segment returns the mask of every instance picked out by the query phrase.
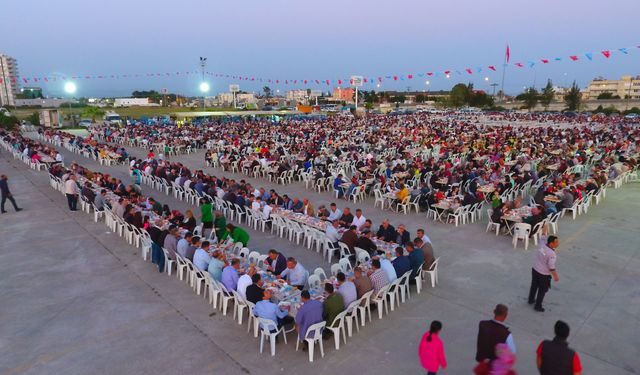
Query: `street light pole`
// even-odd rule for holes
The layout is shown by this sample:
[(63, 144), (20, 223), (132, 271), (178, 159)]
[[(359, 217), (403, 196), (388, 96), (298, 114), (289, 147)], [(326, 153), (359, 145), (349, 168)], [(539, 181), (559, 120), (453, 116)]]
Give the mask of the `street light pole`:
[(68, 104), (70, 120), (72, 125), (74, 125), (74, 121), (71, 112), (71, 99), (72, 95), (76, 92), (77, 88), (74, 82), (67, 82), (64, 86), (64, 91), (69, 95), (69, 99)]
[[(201, 69), (202, 77), (201, 91), (206, 92), (203, 90), (202, 89), (202, 85), (205, 84), (205, 70), (207, 59), (206, 57), (200, 57), (200, 65)], [(204, 112), (205, 104), (205, 96), (203, 95), (202, 108)], [(207, 84), (207, 89), (206, 91), (208, 91), (208, 86)]]

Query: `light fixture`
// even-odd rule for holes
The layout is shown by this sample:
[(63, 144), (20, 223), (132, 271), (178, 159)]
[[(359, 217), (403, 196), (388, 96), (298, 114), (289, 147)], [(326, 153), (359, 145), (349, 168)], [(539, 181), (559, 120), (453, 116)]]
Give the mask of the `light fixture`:
[(485, 81), (489, 81), (489, 77), (485, 77), (484, 79)]
[(427, 80), (425, 83), (427, 85), (431, 84), (429, 83), (431, 82)]
[(202, 82), (199, 86), (200, 91), (204, 93), (208, 92), (210, 88), (209, 84), (205, 82)]
[(73, 94), (76, 92), (77, 88), (75, 83), (71, 82), (67, 82), (64, 86), (64, 89), (67, 94)]

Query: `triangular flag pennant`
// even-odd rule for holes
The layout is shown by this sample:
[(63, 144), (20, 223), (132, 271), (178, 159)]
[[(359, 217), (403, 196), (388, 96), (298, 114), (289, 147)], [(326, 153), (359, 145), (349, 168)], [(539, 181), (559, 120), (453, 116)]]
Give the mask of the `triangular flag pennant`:
[(570, 56), (569, 56), (572, 61), (576, 61), (578, 60), (578, 56), (574, 55)]
[(473, 74), (472, 70), (469, 68), (467, 68), (465, 69), (468, 74)]
[(326, 80), (326, 84), (329, 85), (330, 85), (330, 80)]
[(456, 70), (456, 72), (458, 75), (462, 75), (462, 73), (458, 70)]
[(408, 75), (407, 76), (408, 79), (412, 79), (413, 77), (414, 76), (410, 74)]
[(385, 76), (386, 79), (390, 79), (393, 77), (391, 76)]
[(496, 70), (495, 66), (489, 66), (488, 68), (493, 71), (497, 71)]
[(451, 71), (447, 70), (445, 71), (444, 72), (445, 75), (449, 75)]
[(626, 54), (628, 54), (628, 49), (626, 48), (619, 48), (618, 50), (623, 53)]
[(426, 73), (428, 76), (432, 76), (433, 74), (433, 72), (428, 72)]
[(556, 61), (561, 61), (562, 59), (563, 58), (557, 57), (553, 59)]
[(393, 80), (396, 81), (398, 80), (398, 76), (393, 76)]
[(419, 73), (418, 76), (420, 77), (424, 77), (424, 73)]
[(549, 62), (549, 60), (547, 59), (541, 59), (542, 63), (544, 64), (548, 64)]
[(400, 76), (400, 80), (403, 81), (405, 80), (404, 76)]
[(342, 80), (339, 79), (337, 82), (339, 86), (340, 85), (342, 84)]
[(601, 54), (607, 58), (609, 58), (611, 54), (612, 53), (608, 50), (604, 50), (600, 52), (603, 53)]
[(514, 65), (521, 68), (525, 66), (523, 64), (518, 62), (519, 63), (515, 63)]
[(368, 79), (367, 78), (363, 78), (363, 82), (366, 83), (368, 82)]
[(481, 67), (477, 67), (477, 72), (480, 73), (482, 72), (482, 68)]
[(382, 77), (378, 77), (378, 82), (382, 82)]
[(585, 55), (590, 61), (593, 60), (593, 54), (591, 53), (585, 53)]
[(528, 65), (531, 69), (535, 64), (535, 62), (531, 61), (530, 62), (529, 60)]

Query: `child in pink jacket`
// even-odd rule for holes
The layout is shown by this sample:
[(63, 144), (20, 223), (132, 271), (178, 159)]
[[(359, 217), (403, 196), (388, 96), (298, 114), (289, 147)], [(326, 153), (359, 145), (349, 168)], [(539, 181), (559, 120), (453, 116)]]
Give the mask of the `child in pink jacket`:
[(439, 369), (439, 368), (446, 369), (447, 363), (443, 344), (438, 335), (442, 327), (442, 323), (438, 321), (433, 321), (430, 326), (430, 330), (423, 335), (419, 345), (419, 356), (422, 367), (426, 370), (428, 375), (435, 375)]

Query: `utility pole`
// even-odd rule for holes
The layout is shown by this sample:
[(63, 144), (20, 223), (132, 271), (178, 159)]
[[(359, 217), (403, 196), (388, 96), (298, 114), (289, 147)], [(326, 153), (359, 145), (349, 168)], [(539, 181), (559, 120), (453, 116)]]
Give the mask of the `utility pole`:
[(497, 83), (493, 83), (489, 86), (492, 86), (493, 90), (492, 96), (495, 97), (496, 89), (496, 88), (498, 85)]
[[(200, 57), (200, 63), (202, 78), (201, 82), (205, 83), (205, 71), (207, 59), (206, 57)], [(202, 105), (203, 111), (205, 107), (205, 95), (206, 95), (203, 91), (203, 96)]]

